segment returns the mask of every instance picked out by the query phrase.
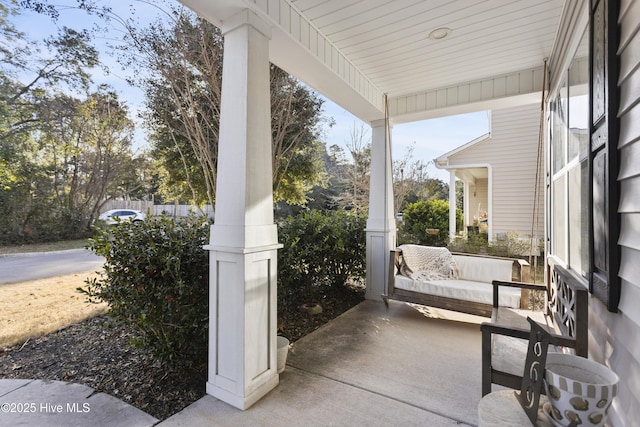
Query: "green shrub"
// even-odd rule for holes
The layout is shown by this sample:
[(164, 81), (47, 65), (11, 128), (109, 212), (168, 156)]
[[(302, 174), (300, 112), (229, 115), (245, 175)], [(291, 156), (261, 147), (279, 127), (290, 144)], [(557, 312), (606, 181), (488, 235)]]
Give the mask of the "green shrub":
[(489, 254), (489, 245), (486, 233), (474, 232), (476, 233), (470, 233), (465, 237), (457, 237), (454, 241), (449, 243), (448, 248), (451, 252), (457, 252), (475, 254)]
[(311, 211), (289, 217), (282, 221), (279, 227), (279, 239), (283, 246), (278, 252), (278, 306), (281, 311), (287, 304), (291, 304), (304, 298), (308, 301), (322, 294), (344, 286), (348, 280), (363, 281), (366, 271), (366, 216), (362, 214), (352, 214), (341, 211)]
[(100, 279), (89, 280), (84, 291), (93, 301), (100, 300), (109, 303), (111, 315), (134, 326), (141, 334), (141, 345), (150, 346), (160, 361), (169, 365), (189, 367), (206, 362), (208, 337), (208, 253), (202, 246), (208, 243), (209, 225), (206, 219), (193, 216), (179, 220), (163, 216), (138, 223), (124, 222), (114, 227), (96, 229), (96, 234), (89, 242), (89, 248), (97, 254), (105, 257), (104, 273)]
[[(515, 231), (511, 231), (498, 236), (489, 244), (486, 233), (469, 233), (466, 238), (462, 237), (456, 238), (456, 240), (448, 245), (449, 251), (477, 254), (486, 254), (499, 257), (524, 258), (530, 251), (530, 240), (523, 238)], [(543, 250), (540, 248), (535, 248), (539, 251)]]
[(490, 255), (505, 257), (522, 257), (530, 252), (530, 240), (525, 238), (520, 238), (520, 235), (516, 231), (511, 231), (496, 237), (489, 246), (488, 251)]
[[(399, 243), (412, 243), (431, 246), (446, 246), (449, 240), (449, 205), (448, 201), (434, 199), (432, 200), (420, 201), (407, 205), (404, 210), (401, 231), (399, 235)], [(459, 225), (462, 221), (462, 213), (458, 208), (456, 211), (456, 220)]]
[(90, 237), (90, 234), (87, 229), (87, 219), (79, 209), (72, 209), (63, 205), (59, 201), (46, 199), (36, 199), (27, 206), (16, 207), (16, 202), (0, 191), (0, 245), (8, 245), (53, 242), (64, 240), (71, 240)]
[[(109, 304), (111, 315), (133, 325), (141, 333), (142, 341), (138, 344), (151, 346), (159, 360), (173, 366), (194, 366), (206, 361), (208, 329), (208, 252), (201, 247), (207, 243), (209, 227), (205, 219), (193, 217), (179, 221), (164, 216), (159, 218), (136, 223), (125, 222), (113, 227), (96, 228), (96, 234), (89, 242), (89, 248), (97, 254), (105, 257), (105, 273), (101, 278), (88, 281), (83, 291), (94, 301), (102, 300)], [(343, 287), (348, 280), (364, 280), (366, 265), (365, 231), (366, 217), (339, 212), (312, 212), (286, 218), (280, 225), (279, 235), (284, 247), (278, 251), (278, 309), (283, 310), (289, 304), (316, 297), (320, 299), (325, 294)]]

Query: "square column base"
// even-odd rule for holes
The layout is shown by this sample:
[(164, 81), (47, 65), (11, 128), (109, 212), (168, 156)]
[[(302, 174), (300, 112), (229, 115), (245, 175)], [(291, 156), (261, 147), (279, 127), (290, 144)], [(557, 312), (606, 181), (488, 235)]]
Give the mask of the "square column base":
[(391, 230), (386, 230), (377, 231), (368, 229), (366, 232), (366, 282), (365, 299), (374, 300), (380, 300), (382, 294), (386, 293), (386, 288), (389, 271), (389, 258), (390, 250), (395, 248), (396, 242), (395, 227)]
[(246, 410), (272, 390), (279, 384), (279, 376), (276, 372), (273, 376), (263, 383), (257, 388), (244, 396), (236, 395), (209, 382), (206, 385), (206, 393), (216, 398), (241, 410)]
[(246, 409), (279, 384), (277, 368), (276, 286), (277, 256), (277, 244), (267, 247), (250, 249), (242, 248), (229, 252), (208, 246), (210, 254), (209, 355), (208, 378), (206, 389), (208, 394), (242, 410)]

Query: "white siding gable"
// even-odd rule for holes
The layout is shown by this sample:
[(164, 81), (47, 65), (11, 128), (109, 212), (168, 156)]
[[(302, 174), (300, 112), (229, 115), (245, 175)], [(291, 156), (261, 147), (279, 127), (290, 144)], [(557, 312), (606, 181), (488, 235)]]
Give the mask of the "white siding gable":
[[(535, 185), (539, 138), (540, 104), (531, 104), (517, 107), (491, 111), (491, 136), (462, 150), (452, 153), (448, 158), (448, 167), (484, 164), (490, 165), (492, 205), (490, 216), (493, 234), (511, 232), (515, 232), (522, 237), (531, 235), (534, 215), (534, 205)], [(544, 224), (544, 207), (542, 186), (538, 188), (537, 230), (533, 230), (535, 235), (542, 236)], [(477, 206), (473, 205), (469, 214), (473, 217)], [(542, 182), (542, 174), (538, 174), (539, 182)]]

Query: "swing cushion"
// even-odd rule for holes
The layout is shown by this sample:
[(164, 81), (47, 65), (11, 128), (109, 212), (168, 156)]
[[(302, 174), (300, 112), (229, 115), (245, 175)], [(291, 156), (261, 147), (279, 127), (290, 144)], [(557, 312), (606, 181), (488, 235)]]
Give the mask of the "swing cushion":
[[(399, 267), (399, 273), (395, 278), (395, 288), (430, 295), (492, 305), (493, 291), (492, 280), (511, 281), (512, 277), (513, 260), (458, 254), (451, 254), (447, 248), (433, 247), (414, 245), (403, 245), (398, 248), (403, 252)], [(508, 307), (519, 308), (521, 297), (519, 288), (512, 288), (500, 287), (499, 304)]]

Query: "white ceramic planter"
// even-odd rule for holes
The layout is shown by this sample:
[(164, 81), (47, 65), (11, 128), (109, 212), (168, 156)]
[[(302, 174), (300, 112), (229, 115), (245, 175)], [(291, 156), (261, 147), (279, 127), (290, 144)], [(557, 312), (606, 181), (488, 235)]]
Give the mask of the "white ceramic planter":
[(546, 362), (545, 385), (551, 406), (550, 413), (556, 425), (567, 426), (574, 418), (582, 426), (600, 426), (604, 424), (608, 410), (617, 391), (618, 376), (607, 367), (592, 360), (573, 355), (560, 353), (549, 353)]
[(290, 343), (286, 337), (278, 336), (277, 339), (277, 368), (279, 374), (284, 371)]

